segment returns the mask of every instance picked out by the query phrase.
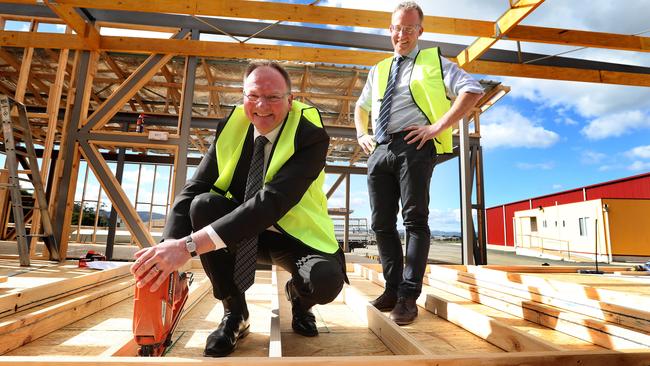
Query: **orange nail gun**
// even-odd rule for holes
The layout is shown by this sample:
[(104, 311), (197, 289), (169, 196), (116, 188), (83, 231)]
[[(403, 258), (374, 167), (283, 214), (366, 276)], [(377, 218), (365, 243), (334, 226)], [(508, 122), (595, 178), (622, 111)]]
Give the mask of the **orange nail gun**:
[(184, 306), (188, 298), (189, 288), (193, 279), (193, 274), (189, 272), (183, 272), (173, 271), (155, 293), (150, 291), (151, 283), (144, 287), (135, 289), (133, 327), (134, 339), (138, 347), (138, 356), (162, 356), (167, 348), (172, 344), (172, 334), (178, 323)]

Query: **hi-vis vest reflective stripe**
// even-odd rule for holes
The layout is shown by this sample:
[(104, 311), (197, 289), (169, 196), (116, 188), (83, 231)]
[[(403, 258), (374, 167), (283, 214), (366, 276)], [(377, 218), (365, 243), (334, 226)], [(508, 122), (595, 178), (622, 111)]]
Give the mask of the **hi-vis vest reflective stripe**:
[[(313, 181), (299, 202), (293, 207), (278, 221), (276, 226), (281, 231), (297, 239), (309, 247), (331, 254), (337, 251), (339, 247), (334, 235), (334, 230), (332, 221), (328, 214), (327, 205), (327, 200), (322, 188), (325, 180), (325, 172), (321, 171), (317, 179)], [(220, 192), (213, 189), (213, 193), (222, 194), (229, 198), (233, 197), (229, 190), (235, 170), (241, 156), (248, 129), (251, 123), (246, 116), (242, 106), (238, 106), (234, 109), (216, 143), (216, 153), (219, 176), (214, 185)], [(275, 175), (294, 153), (296, 133), (302, 116), (315, 125), (322, 128), (322, 123), (318, 110), (300, 102), (293, 101), (291, 110), (277, 138), (264, 178), (265, 183), (271, 181)]]
[[(409, 86), (414, 102), (427, 118), (429, 123), (433, 124), (445, 113), (450, 109), (451, 105), (450, 101), (447, 97), (443, 80), (439, 49), (435, 47), (418, 51), (409, 81)], [(376, 125), (376, 119), (379, 115), (379, 110), (387, 85), (393, 59), (392, 57), (380, 61), (377, 65), (373, 82), (372, 97), (372, 111), (373, 125)], [(452, 142), (452, 128), (447, 128), (434, 139), (437, 154), (451, 153), (453, 149)]]

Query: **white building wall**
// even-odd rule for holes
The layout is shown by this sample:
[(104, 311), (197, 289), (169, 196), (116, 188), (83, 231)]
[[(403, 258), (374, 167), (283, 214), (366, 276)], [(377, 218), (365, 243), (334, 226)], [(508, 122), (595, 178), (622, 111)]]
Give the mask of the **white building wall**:
[(597, 243), (599, 256), (608, 254), (608, 247), (606, 240), (601, 199), (594, 200), (521, 211), (515, 212), (515, 245), (520, 248), (528, 248), (532, 249), (558, 251), (564, 254), (572, 254), (592, 257)]

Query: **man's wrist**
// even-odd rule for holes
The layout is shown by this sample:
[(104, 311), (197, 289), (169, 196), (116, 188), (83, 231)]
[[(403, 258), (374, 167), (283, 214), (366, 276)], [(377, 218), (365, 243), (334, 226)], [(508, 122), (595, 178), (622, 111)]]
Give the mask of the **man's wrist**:
[(357, 133), (357, 139), (359, 139), (366, 135), (367, 135), (367, 133), (361, 132), (362, 133)]
[(188, 236), (184, 238), (186, 251), (190, 254), (191, 257), (195, 257), (199, 254), (197, 252), (197, 248), (196, 244), (190, 234)]

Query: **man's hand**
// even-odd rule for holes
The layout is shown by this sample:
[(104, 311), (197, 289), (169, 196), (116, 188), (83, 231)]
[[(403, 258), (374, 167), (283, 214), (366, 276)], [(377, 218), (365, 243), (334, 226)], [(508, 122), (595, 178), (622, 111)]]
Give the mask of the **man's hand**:
[(371, 135), (365, 134), (363, 135), (357, 139), (358, 143), (361, 147), (365, 153), (370, 154), (374, 150), (376, 143), (373, 136)]
[(131, 273), (136, 277), (137, 285), (140, 289), (149, 283), (153, 283), (149, 291), (155, 292), (162, 284), (170, 273), (178, 269), (191, 258), (185, 247), (185, 239), (178, 240), (168, 240), (154, 246), (148, 248), (144, 248), (135, 253), (136, 262), (131, 266)]
[(431, 140), (438, 135), (441, 131), (440, 127), (443, 124), (438, 122), (432, 125), (418, 126), (410, 126), (403, 129), (406, 131), (411, 131), (403, 138), (409, 145), (420, 141), (416, 149), (418, 150), (422, 148), (427, 141)]

